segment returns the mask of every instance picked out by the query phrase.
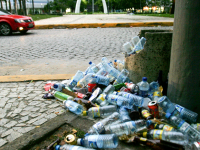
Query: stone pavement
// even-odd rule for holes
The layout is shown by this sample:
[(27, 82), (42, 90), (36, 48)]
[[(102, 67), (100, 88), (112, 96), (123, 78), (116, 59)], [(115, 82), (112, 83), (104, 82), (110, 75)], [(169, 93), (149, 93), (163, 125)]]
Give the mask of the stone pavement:
[(0, 147), (11, 142), (21, 136), (40, 126), (51, 119), (57, 116), (67, 111), (62, 107), (62, 102), (54, 100), (48, 100), (41, 98), (46, 92), (43, 88), (46, 82), (42, 81), (38, 81), (36, 82), (28, 82), (6, 83), (0, 83)]

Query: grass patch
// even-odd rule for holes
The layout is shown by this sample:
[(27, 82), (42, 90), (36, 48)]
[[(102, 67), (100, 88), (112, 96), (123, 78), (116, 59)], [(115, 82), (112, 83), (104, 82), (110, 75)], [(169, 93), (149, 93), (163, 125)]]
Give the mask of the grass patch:
[(162, 17), (165, 17), (174, 18), (174, 14), (135, 14), (135, 15), (148, 16)]
[(45, 19), (55, 17), (59, 17), (63, 15), (30, 15), (28, 16), (33, 17), (31, 18), (35, 21)]

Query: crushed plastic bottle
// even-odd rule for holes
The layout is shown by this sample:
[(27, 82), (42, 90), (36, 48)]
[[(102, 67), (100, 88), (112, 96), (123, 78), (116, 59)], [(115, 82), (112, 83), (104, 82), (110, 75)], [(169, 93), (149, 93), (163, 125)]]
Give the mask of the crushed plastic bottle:
[(60, 146), (62, 145), (56, 145), (55, 150), (96, 150), (91, 148), (87, 148), (80, 146), (72, 145), (64, 144), (65, 145)]
[(83, 106), (77, 103), (70, 100), (65, 100), (64, 102), (63, 100), (64, 107), (68, 109), (72, 112), (78, 115), (81, 114), (82, 114), (83, 110)]
[(128, 70), (124, 69), (120, 72), (120, 74), (119, 75), (113, 84), (115, 85), (116, 84), (124, 83), (126, 80), (128, 76), (129, 72)]
[(70, 83), (69, 86), (71, 89), (76, 86), (79, 81), (84, 77), (84, 73), (83, 72), (78, 70), (74, 77), (72, 78)]
[(114, 60), (114, 62), (116, 65), (116, 69), (119, 69), (117, 70), (122, 71), (124, 68), (124, 62), (119, 60)]
[(114, 134), (106, 134), (102, 135), (89, 135), (85, 137), (80, 139), (80, 138), (78, 139), (77, 144), (80, 145), (85, 146), (83, 147), (98, 148), (116, 148), (118, 145), (118, 139), (116, 135)]
[(86, 76), (88, 73), (95, 73), (92, 69), (92, 67), (95, 67), (96, 65), (90, 61), (89, 64), (90, 65), (85, 71)]
[(200, 132), (200, 123), (195, 123), (197, 124), (191, 124), (191, 126), (195, 129)]
[(135, 46), (133, 50), (134, 50), (134, 52), (138, 53), (140, 51), (143, 49), (144, 49), (144, 45), (146, 41), (146, 40), (143, 36)]
[(121, 121), (124, 122), (131, 121), (131, 118), (130, 118), (128, 110), (124, 107), (120, 107), (119, 112)]
[(55, 89), (57, 91), (61, 92), (63, 87), (64, 89), (65, 87), (65, 85), (60, 83), (56, 83), (54, 84), (53, 85), (53, 89)]

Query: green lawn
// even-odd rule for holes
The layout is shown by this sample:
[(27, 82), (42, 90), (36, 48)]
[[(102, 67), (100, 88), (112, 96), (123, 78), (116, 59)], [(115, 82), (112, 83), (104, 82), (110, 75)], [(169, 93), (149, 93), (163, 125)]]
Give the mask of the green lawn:
[(163, 17), (167, 17), (174, 18), (174, 14), (134, 14), (137, 15), (148, 16), (152, 16)]
[(43, 19), (45, 19), (53, 17), (60, 17), (62, 15), (30, 15), (28, 16), (33, 17), (31, 18), (35, 21)]

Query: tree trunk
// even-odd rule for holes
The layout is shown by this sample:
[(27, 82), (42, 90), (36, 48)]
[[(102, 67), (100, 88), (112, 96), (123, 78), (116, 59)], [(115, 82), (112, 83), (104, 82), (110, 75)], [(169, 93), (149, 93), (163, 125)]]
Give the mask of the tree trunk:
[[(200, 43), (199, 41), (200, 37), (200, 27), (199, 29), (200, 21), (199, 17), (200, 15), (199, 7), (200, 5), (200, 0), (176, 0), (176, 6), (174, 22), (173, 38), (171, 54), (170, 69), (169, 73), (168, 92), (168, 96), (172, 101), (181, 105), (191, 110), (200, 114), (199, 104), (200, 96), (200, 55), (199, 51)], [(200, 122), (200, 116), (198, 120)]]
[(5, 0), (6, 8), (6, 10), (8, 10), (7, 5), (7, 0)]
[(171, 12), (171, 14), (174, 14), (175, 8), (175, 0), (173, 0)]
[(19, 13), (20, 11), (20, 16), (22, 13), (22, 0), (19, 0), (19, 5), (20, 9)]
[(14, 0), (15, 4), (15, 14), (18, 14), (17, 9), (17, 0)]
[(10, 0), (9, 1), (9, 10), (11, 13), (11, 4)]
[(2, 0), (1, 1), (1, 7), (3, 10), (3, 7)]
[(26, 10), (26, 0), (22, 0), (23, 8), (23, 15), (27, 15)]
[(34, 0), (32, 0), (32, 12), (33, 10), (32, 14), (36, 14), (34, 12)]

